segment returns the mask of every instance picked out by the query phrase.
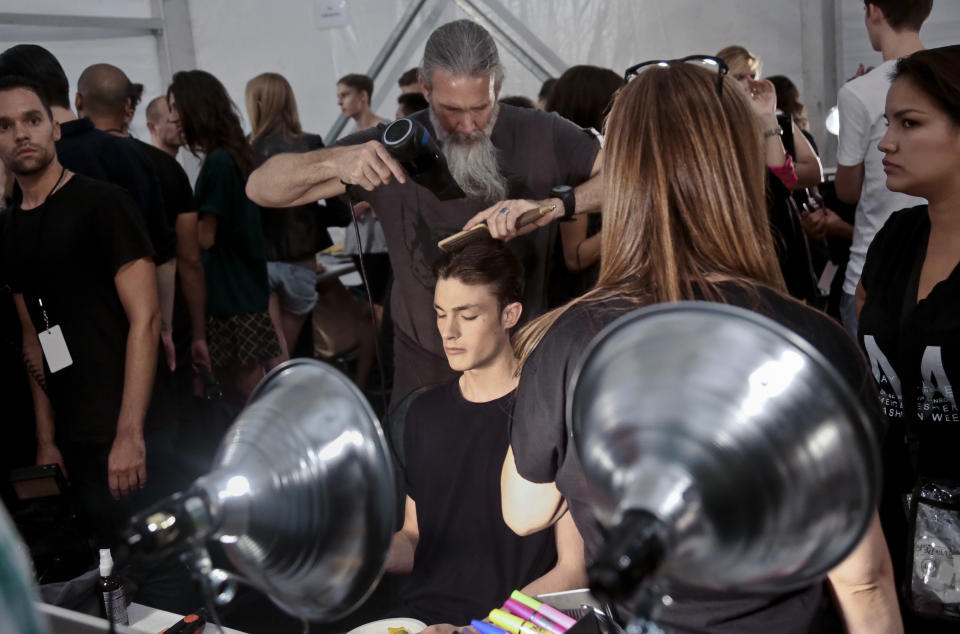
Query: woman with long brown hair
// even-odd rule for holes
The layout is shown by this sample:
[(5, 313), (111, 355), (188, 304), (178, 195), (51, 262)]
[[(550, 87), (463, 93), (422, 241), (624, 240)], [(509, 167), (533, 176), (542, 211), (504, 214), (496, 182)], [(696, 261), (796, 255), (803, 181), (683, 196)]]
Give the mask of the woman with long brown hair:
[(243, 134), (238, 113), (223, 85), (212, 74), (199, 70), (177, 72), (168, 90), (172, 118), (182, 131), (187, 146), (194, 154), (203, 154), (203, 162), (195, 186), (195, 196), (199, 213), (198, 230), (207, 288), (207, 339), (214, 372), (223, 385), (225, 398), (238, 405), (243, 405), (263, 374), (263, 363), (279, 354), (279, 342), (268, 313), (268, 295), (264, 238), (260, 222), (260, 208), (247, 198), (244, 189), (247, 178), (255, 163), (254, 154)]
[[(553, 523), (567, 504), (583, 537), (588, 561), (603, 542), (575, 449), (565, 432), (564, 417), (567, 383), (585, 347), (597, 332), (626, 311), (656, 303), (698, 299), (745, 307), (777, 320), (815, 345), (850, 382), (869, 411), (877, 411), (866, 365), (853, 342), (831, 319), (787, 297), (767, 221), (764, 187), (765, 162), (762, 132), (746, 95), (725, 74), (726, 66), (714, 58), (648, 63), (632, 67), (607, 119), (602, 204), (604, 219), (599, 278), (595, 289), (530, 323), (515, 341), (522, 368), (511, 432), (511, 446), (502, 475), (504, 518), (513, 529), (524, 535)], [(818, 618), (822, 584), (779, 595), (752, 595), (704, 591), (672, 584), (673, 603), (659, 618), (660, 625), (688, 632), (811, 632)], [(829, 575), (850, 631), (897, 632), (899, 625), (885, 545), (876, 521), (855, 553)], [(503, 238), (501, 227), (491, 231)]]

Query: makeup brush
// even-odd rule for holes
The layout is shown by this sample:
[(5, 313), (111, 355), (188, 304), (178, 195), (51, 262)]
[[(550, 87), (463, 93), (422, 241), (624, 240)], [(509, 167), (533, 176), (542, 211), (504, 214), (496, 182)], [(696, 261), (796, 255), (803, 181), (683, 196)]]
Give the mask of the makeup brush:
[[(485, 223), (481, 223), (467, 230), (456, 233), (438, 242), (438, 247), (444, 251), (451, 251), (461, 247), (477, 236), (490, 231)], [(549, 205), (524, 211), (518, 218), (516, 224), (517, 229), (532, 223), (555, 210), (556, 205)]]

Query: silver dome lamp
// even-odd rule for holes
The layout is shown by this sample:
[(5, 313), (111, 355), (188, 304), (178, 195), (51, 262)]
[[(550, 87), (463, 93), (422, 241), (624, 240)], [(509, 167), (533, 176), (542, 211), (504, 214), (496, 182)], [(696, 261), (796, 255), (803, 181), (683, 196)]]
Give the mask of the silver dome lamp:
[(709, 302), (683, 302), (632, 311), (609, 326), (592, 341), (572, 379), (567, 419), (592, 494), (596, 517), (607, 530), (606, 542), (590, 570), (591, 590), (600, 597), (631, 606), (634, 613), (649, 618), (662, 608), (670, 579), (695, 587), (779, 592), (817, 582), (855, 547), (871, 522), (879, 491), (880, 463), (874, 427), (844, 379), (810, 343), (773, 320), (745, 309)]

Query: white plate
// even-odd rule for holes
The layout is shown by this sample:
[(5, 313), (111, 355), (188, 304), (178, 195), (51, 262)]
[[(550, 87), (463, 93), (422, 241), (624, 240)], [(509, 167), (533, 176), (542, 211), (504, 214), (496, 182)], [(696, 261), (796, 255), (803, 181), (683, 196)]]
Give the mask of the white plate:
[(397, 628), (402, 627), (406, 629), (410, 634), (417, 634), (426, 628), (426, 624), (418, 620), (410, 618), (394, 618), (390, 619), (385, 619), (365, 624), (348, 632), (348, 634), (389, 634), (389, 627)]

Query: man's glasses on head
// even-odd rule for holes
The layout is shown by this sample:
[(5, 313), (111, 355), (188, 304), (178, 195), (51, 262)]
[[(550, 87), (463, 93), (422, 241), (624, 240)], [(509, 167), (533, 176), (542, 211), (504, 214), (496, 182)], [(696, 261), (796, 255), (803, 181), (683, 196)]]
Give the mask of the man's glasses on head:
[(624, 79), (628, 82), (639, 74), (644, 70), (655, 66), (662, 67), (667, 67), (671, 64), (678, 63), (683, 63), (690, 64), (717, 73), (716, 88), (719, 97), (722, 97), (723, 78), (729, 71), (727, 64), (721, 59), (713, 56), (701, 55), (691, 55), (682, 58), (669, 60), (651, 60), (640, 63), (630, 67), (624, 72)]

